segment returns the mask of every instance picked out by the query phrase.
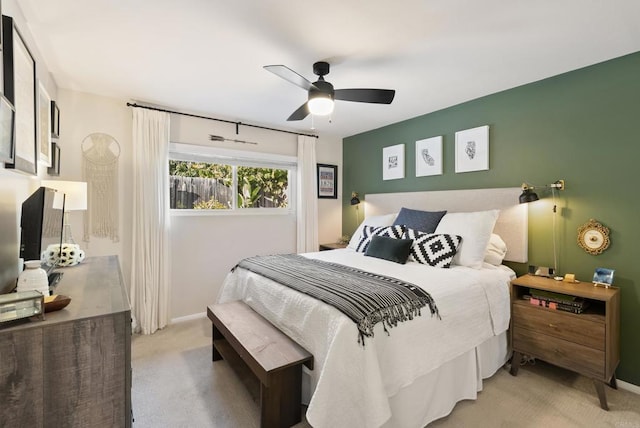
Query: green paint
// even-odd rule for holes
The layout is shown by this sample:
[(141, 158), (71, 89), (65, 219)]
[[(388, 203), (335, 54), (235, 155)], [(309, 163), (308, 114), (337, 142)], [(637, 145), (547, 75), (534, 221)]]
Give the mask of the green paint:
[[(343, 168), (343, 233), (352, 233), (356, 226), (355, 211), (349, 204), (351, 192), (356, 191), (366, 200), (366, 193), (504, 187), (513, 187), (525, 182), (540, 185), (551, 183), (558, 179), (566, 179), (566, 188), (556, 200), (558, 207), (558, 238), (559, 272), (574, 272), (579, 280), (589, 281), (596, 266), (616, 269), (614, 284), (622, 289), (621, 360), (616, 376), (625, 381), (640, 386), (640, 259), (634, 249), (640, 245), (640, 198), (636, 197), (640, 176), (640, 56), (639, 52), (599, 64), (491, 95), (439, 111), (344, 139)], [(490, 124), (490, 170), (456, 174), (454, 153), (455, 131)], [(540, 201), (529, 205), (529, 260), (531, 264), (553, 266), (552, 235), (552, 205), (550, 193), (542, 193)], [(415, 177), (415, 140), (443, 135), (443, 176)], [(592, 217), (611, 229), (611, 246), (603, 255), (591, 256), (576, 245), (577, 228)], [(382, 181), (382, 147), (405, 143), (405, 180)], [(520, 274), (526, 271), (525, 265), (511, 265)]]

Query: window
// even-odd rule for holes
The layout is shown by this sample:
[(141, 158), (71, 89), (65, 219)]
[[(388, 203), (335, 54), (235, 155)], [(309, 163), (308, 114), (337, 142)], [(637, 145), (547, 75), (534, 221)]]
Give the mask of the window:
[(173, 143), (170, 148), (169, 163), (170, 197), (170, 206), (172, 210), (185, 212), (252, 213), (291, 213), (294, 209), (293, 200), (295, 184), (296, 158), (287, 156), (280, 156), (251, 152), (227, 150)]

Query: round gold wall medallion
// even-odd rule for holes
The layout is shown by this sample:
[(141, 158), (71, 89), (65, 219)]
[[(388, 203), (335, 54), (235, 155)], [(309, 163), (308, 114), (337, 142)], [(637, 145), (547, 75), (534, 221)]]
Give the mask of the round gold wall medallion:
[(610, 246), (609, 229), (592, 218), (588, 222), (578, 228), (578, 237), (577, 239), (578, 245), (590, 254), (595, 255), (601, 254), (603, 252)]

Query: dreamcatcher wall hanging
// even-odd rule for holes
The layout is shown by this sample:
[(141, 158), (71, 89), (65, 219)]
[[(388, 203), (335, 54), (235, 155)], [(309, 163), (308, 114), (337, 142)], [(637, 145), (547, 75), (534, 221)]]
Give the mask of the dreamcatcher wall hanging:
[(118, 161), (120, 154), (120, 147), (118, 143), (112, 136), (102, 133), (92, 133), (84, 138), (81, 145), (83, 157), (83, 176), (87, 184), (87, 203), (88, 208), (84, 215), (84, 241), (88, 242), (91, 236), (102, 238), (108, 238), (115, 242), (119, 241), (118, 169)]

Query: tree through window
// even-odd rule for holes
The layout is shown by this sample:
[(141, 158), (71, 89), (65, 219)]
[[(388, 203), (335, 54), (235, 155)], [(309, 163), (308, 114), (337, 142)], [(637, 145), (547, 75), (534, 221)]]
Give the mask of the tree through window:
[(235, 165), (221, 163), (180, 159), (179, 154), (172, 153), (169, 163), (170, 199), (170, 208), (177, 210), (225, 210), (263, 208), (290, 209), (291, 174), (293, 168), (281, 167), (246, 166), (237, 161)]

